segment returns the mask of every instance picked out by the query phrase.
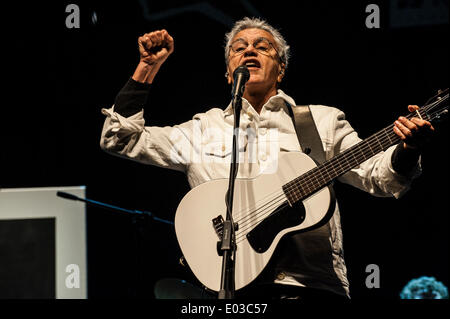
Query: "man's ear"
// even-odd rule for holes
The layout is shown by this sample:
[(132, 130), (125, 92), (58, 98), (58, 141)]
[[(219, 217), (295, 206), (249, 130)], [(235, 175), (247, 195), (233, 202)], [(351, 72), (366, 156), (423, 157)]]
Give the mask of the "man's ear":
[(228, 84), (232, 84), (232, 76), (230, 75), (231, 73), (229, 68), (227, 65), (227, 70), (225, 74), (225, 76), (227, 79)]
[(285, 72), (285, 63), (281, 63), (279, 66), (279, 73), (277, 78), (277, 82), (280, 83), (281, 83), (282, 80), (284, 76)]

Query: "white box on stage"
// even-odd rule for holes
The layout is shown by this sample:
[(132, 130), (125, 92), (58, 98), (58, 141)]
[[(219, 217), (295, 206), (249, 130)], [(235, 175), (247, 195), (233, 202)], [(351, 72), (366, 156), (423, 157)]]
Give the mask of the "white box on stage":
[(48, 298), (67, 299), (80, 299), (87, 298), (87, 259), (86, 236), (86, 208), (84, 202), (64, 199), (56, 196), (57, 191), (66, 192), (82, 198), (85, 198), (85, 186), (71, 187), (15, 188), (0, 189), (0, 299), (44, 299)]

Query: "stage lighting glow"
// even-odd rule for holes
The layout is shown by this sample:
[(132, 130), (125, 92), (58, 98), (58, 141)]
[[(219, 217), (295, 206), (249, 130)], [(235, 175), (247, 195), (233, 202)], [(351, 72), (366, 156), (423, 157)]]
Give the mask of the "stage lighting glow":
[(422, 276), (418, 278), (411, 280), (402, 290), (400, 294), (400, 299), (448, 299), (448, 289), (443, 283), (438, 281), (433, 277)]

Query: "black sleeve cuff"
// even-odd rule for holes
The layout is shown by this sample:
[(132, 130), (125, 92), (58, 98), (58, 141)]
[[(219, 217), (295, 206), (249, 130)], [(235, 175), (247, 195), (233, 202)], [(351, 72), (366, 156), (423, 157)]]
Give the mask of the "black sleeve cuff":
[(122, 116), (127, 117), (131, 116), (137, 113), (142, 110), (147, 101), (149, 90), (151, 86), (150, 84), (137, 82), (130, 78), (125, 85), (120, 91), (116, 97), (114, 107), (114, 111), (118, 113)]
[(420, 151), (410, 150), (406, 151), (403, 147), (403, 143), (402, 142), (397, 145), (392, 155), (391, 161), (393, 169), (399, 174), (403, 176), (408, 176), (417, 164), (418, 159), (420, 155)]

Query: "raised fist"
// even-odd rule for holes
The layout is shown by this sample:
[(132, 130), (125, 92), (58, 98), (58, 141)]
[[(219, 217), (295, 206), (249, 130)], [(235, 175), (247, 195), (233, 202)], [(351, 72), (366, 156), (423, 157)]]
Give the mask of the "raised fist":
[(152, 66), (156, 64), (161, 65), (168, 57), (172, 53), (174, 49), (174, 41), (173, 39), (166, 30), (160, 30), (147, 33), (138, 38), (138, 42), (140, 57), (140, 61)]

